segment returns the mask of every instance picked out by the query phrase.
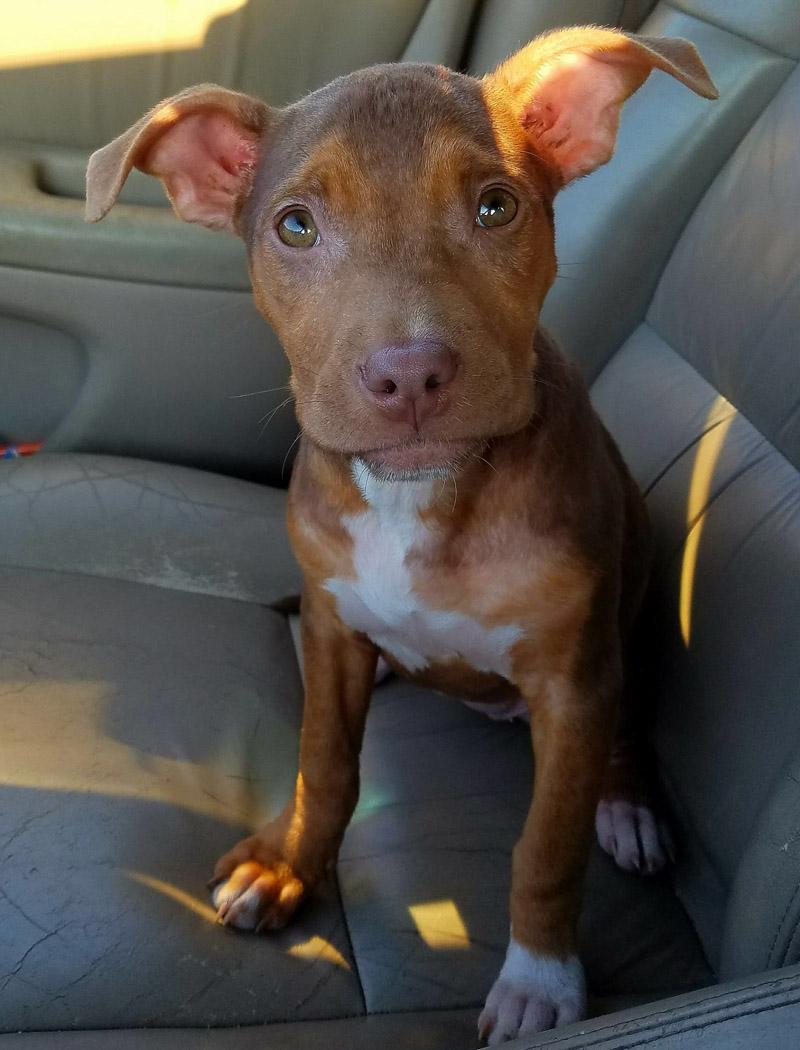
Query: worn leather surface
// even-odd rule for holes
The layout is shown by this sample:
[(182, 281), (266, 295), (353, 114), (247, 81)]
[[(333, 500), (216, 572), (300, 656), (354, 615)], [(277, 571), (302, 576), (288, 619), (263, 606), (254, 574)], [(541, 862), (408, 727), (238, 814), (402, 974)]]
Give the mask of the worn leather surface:
[(0, 470), (0, 512), (3, 522), (0, 565), (76, 572), (269, 605), (300, 594), (301, 579), (284, 527), (286, 497), (283, 491), (206, 472), (133, 459), (86, 455), (43, 455), (5, 463)]
[(337, 890), (329, 883), (291, 929), (272, 938), (242, 937), (216, 927), (206, 888), (216, 858), (251, 828), (279, 810), (292, 788), (302, 702), (300, 682), (286, 619), (256, 604), (67, 572), (0, 569), (0, 648), (2, 652), (0, 834), (3, 877), (0, 899), (0, 1024), (2, 1030), (159, 1025), (225, 1025), (360, 1013), (362, 1001)]

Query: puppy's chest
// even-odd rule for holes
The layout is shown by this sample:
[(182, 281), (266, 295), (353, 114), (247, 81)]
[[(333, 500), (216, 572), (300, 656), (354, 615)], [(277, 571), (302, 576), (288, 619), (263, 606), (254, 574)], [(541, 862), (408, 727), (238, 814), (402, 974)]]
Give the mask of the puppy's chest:
[[(420, 512), (431, 502), (434, 482), (405, 482), (383, 483), (370, 478), (361, 483), (368, 510), (348, 517), (342, 522), (352, 538), (352, 574), (328, 579), (324, 585), (335, 596), (340, 617), (350, 628), (362, 632), (409, 671), (418, 673), (432, 666), (461, 659), (477, 670), (508, 677), (511, 670), (511, 649), (524, 632), (514, 622), (487, 625), (467, 601), (445, 604), (436, 601), (436, 578), (443, 579), (442, 570), (435, 568), (437, 544), (441, 542), (424, 522)], [(421, 596), (421, 573), (426, 575), (425, 599)], [(457, 581), (450, 577), (447, 588), (451, 596)]]

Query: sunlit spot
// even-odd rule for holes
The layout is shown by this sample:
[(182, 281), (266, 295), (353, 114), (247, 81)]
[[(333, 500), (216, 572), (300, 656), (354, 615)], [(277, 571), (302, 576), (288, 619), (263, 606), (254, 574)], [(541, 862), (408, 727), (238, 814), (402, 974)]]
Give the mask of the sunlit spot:
[[(692, 611), (699, 546), (706, 520), (704, 512), (708, 502), (714, 472), (729, 429), (737, 413), (724, 397), (718, 395), (709, 412), (706, 423), (707, 430), (697, 444), (687, 503), (686, 522), (689, 530), (684, 547), (680, 578), (679, 617), (683, 641), (688, 647), (691, 637)], [(714, 423), (722, 410), (729, 411), (719, 422)]]
[(125, 873), (134, 881), (168, 898), (203, 919), (213, 924), (217, 921), (215, 910), (208, 904), (176, 886), (163, 880), (138, 872), (130, 870)]
[(309, 960), (322, 959), (350, 972), (350, 965), (342, 955), (330, 942), (318, 935), (314, 935), (306, 941), (289, 948), (287, 954), (297, 958)]
[[(243, 767), (242, 742), (238, 732), (223, 733), (216, 739), (214, 751), (205, 762), (163, 755), (125, 743), (103, 733), (107, 705), (113, 705), (117, 684), (101, 680), (68, 681), (37, 668), (36, 677), (28, 677), (22, 669), (28, 658), (21, 653), (19, 677), (15, 674), (11, 656), (6, 659), (8, 678), (0, 682), (0, 700), (8, 717), (9, 730), (3, 738), (0, 785), (46, 791), (59, 791), (138, 800), (143, 803), (166, 804), (241, 828), (256, 826), (273, 814), (262, 783), (256, 792), (248, 778), (230, 774)], [(27, 732), (14, 730), (15, 726), (25, 727), (26, 712), (35, 710), (42, 728), (32, 749)], [(294, 730), (287, 726), (287, 737)]]
[[(134, 870), (128, 870), (124, 873), (133, 881), (167, 898), (211, 924), (217, 924), (216, 910), (207, 903), (169, 882)], [(322, 960), (350, 972), (350, 965), (338, 949), (327, 940), (319, 935), (314, 935), (306, 940), (287, 949), (287, 954), (293, 957), (310, 961)]]
[(470, 945), (468, 931), (454, 900), (440, 900), (409, 906), (408, 910), (421, 937), (427, 946), (435, 950), (467, 950)]
[(136, 0), (126, 3), (103, 0), (74, 0), (59, 2), (52, 0), (26, 0), (20, 3), (3, 5), (0, 45), (0, 69), (201, 47), (212, 22), (219, 17), (231, 14), (244, 6), (247, 0)]

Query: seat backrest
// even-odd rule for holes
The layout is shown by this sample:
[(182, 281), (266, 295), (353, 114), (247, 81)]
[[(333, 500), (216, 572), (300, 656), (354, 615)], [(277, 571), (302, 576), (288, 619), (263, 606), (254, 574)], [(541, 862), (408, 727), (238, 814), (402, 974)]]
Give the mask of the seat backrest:
[[(800, 446), (800, 70), (781, 53), (800, 52), (800, 18), (793, 2), (781, 35), (755, 42), (764, 5), (750, 5), (754, 25), (748, 42), (736, 36), (745, 26), (713, 27), (713, 40), (741, 50), (739, 91), (758, 67), (775, 76), (789, 62), (790, 72), (711, 185), (675, 245), (643, 320), (603, 369), (593, 387), (593, 397), (646, 493), (657, 536), (657, 564), (647, 621), (652, 632), (649, 672), (657, 707), (655, 736), (662, 772), (682, 834), (682, 858), (677, 869), (677, 886), (710, 956), (724, 977), (780, 966), (800, 958)], [(691, 181), (685, 192), (678, 183), (668, 190), (682, 211), (700, 187)], [(745, 4), (695, 4), (704, 17), (732, 9), (744, 17)], [(636, 284), (631, 293), (637, 304), (647, 291)], [(667, 246), (655, 233), (659, 252)], [(626, 305), (629, 318), (639, 307)]]
[(23, 3), (15, 13), (13, 27), (0, 42), (0, 139), (94, 148), (114, 137), (157, 101), (193, 83), (210, 82), (249, 92), (275, 105), (290, 102), (341, 74), (373, 63), (403, 59), (458, 65), (478, 0), (179, 0), (141, 0), (128, 4), (112, 4), (114, 18), (96, 25), (97, 4), (74, 0), (53, 6), (51, 24), (42, 27), (38, 5), (32, 5), (29, 24)]
[[(543, 320), (593, 381), (592, 396), (647, 496), (659, 543), (653, 591), (645, 622), (651, 626), (651, 693), (641, 703), (656, 704), (655, 744), (682, 841), (676, 883), (711, 960), (723, 976), (752, 972), (800, 959), (800, 618), (800, 171), (800, 17), (796, 0), (674, 0), (657, 4), (637, 32), (690, 38), (697, 46), (720, 90), (720, 100), (710, 104), (656, 73), (623, 110), (616, 155), (608, 165), (564, 191), (555, 203), (559, 276), (545, 303)], [(496, 17), (481, 36), (483, 22), (504, 5), (489, 0), (481, 12), (470, 65), (479, 74), (516, 46), (525, 11), (513, 2), (516, 20)]]

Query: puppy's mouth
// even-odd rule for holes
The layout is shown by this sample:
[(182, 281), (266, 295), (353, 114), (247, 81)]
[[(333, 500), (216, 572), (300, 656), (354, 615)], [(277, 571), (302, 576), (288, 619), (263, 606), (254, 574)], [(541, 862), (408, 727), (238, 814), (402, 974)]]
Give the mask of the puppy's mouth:
[(372, 475), (380, 480), (391, 481), (413, 481), (434, 478), (447, 478), (453, 476), (466, 461), (480, 452), (483, 442), (472, 440), (429, 440), (419, 438), (394, 445), (369, 450), (356, 454), (355, 460), (363, 464)]

